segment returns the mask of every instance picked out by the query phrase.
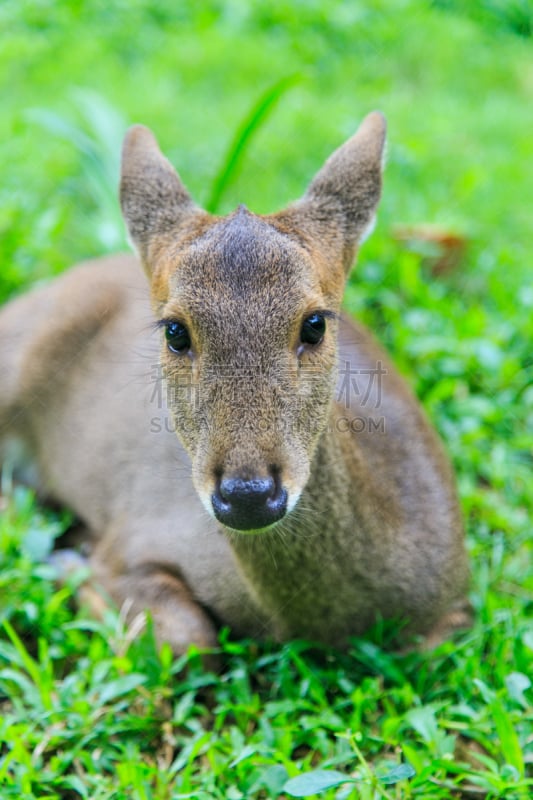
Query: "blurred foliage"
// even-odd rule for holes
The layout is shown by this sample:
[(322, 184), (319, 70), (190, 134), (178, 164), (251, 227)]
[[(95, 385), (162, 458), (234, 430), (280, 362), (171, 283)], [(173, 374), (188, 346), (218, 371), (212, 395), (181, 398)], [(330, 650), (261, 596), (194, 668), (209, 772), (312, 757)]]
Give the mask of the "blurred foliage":
[(483, 26), (504, 31), (511, 31), (526, 38), (533, 36), (533, 0), (466, 0), (433, 0), (435, 7), (465, 14)]
[[(381, 214), (382, 231), (399, 222), (435, 221), (469, 235), (480, 246), (492, 242), (477, 276), (481, 285), (493, 262), (503, 257), (519, 262), (527, 258), (528, 205), (514, 200), (526, 196), (532, 182), (530, 122), (531, 64), (529, 43), (515, 36), (496, 35), (494, 29), (417, 0), (354, 2), (202, 2), (97, 2), (5, 1), (0, 5), (2, 110), (0, 121), (3, 180), (0, 189), (0, 224), (5, 266), (2, 276), (3, 293), (111, 246), (99, 233), (103, 217), (78, 151), (32, 121), (31, 109), (39, 108), (94, 137), (80, 97), (99, 97), (125, 124), (140, 121), (152, 127), (199, 203), (208, 201), (216, 175), (238, 127), (262, 92), (283, 78), (298, 72), (300, 80), (259, 131), (224, 199), (223, 212), (242, 202), (258, 211), (269, 211), (298, 196), (325, 156), (355, 129), (363, 114), (375, 106), (386, 111), (390, 128), (389, 162)], [(101, 145), (116, 158), (121, 125)], [(107, 176), (112, 188), (116, 177), (111, 169)], [(32, 232), (20, 240), (20, 227)]]

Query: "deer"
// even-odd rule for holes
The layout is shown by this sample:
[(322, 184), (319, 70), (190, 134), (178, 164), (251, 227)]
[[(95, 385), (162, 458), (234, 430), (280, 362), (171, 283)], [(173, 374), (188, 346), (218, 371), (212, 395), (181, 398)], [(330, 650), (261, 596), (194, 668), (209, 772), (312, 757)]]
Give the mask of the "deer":
[(451, 465), (420, 404), (371, 332), (341, 310), (344, 286), (362, 242), (373, 226), (382, 186), (386, 123), (381, 112), (371, 112), (353, 136), (329, 157), (300, 199), (278, 213), (257, 215), (242, 205), (226, 216), (213, 216), (196, 205), (148, 128), (135, 124), (124, 137), (119, 200), (135, 254), (110, 255), (79, 264), (47, 284), (9, 301), (0, 312), (0, 460), (44, 497), (71, 509), (86, 531), (92, 578), (119, 607), (128, 603), (130, 615), (150, 612), (158, 638), (180, 655), (190, 647), (215, 648), (219, 626), (228, 626), (234, 635), (286, 641), (297, 637), (341, 649), (381, 620), (400, 620), (404, 634), (428, 642), (468, 623), (468, 567), (459, 504)]

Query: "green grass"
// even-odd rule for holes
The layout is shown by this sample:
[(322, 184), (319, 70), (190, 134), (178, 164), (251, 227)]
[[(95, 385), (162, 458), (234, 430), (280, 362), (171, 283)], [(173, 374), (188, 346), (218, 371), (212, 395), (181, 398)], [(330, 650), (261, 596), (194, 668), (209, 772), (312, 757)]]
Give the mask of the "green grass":
[[(0, 215), (2, 299), (65, 269), (72, 261), (125, 246), (114, 194), (120, 143), (126, 124), (138, 121), (151, 126), (198, 201), (228, 211), (240, 202), (265, 213), (299, 196), (324, 158), (354, 130), (364, 113), (378, 106), (389, 119), (390, 139), (384, 196), (377, 230), (364, 247), (346, 296), (346, 307), (375, 330), (413, 384), (445, 440), (456, 467), (471, 555), (474, 626), (432, 653), (393, 654), (386, 649), (393, 631), (382, 625), (343, 655), (298, 642), (283, 646), (221, 638), (225, 666), (216, 674), (203, 670), (197, 653), (174, 663), (166, 647), (158, 653), (149, 630), (135, 640), (118, 612), (97, 623), (73, 602), (80, 575), (59, 587), (46, 557), (69, 517), (39, 509), (28, 490), (11, 490), (4, 472), (0, 515), (0, 798), (112, 800), (287, 798), (286, 780), (317, 770), (339, 771), (356, 780), (325, 790), (324, 798), (529, 798), (533, 779), (533, 584), (531, 518), (533, 503), (533, 305), (531, 240), (533, 55), (528, 2), (465, 4), (416, 0), (207, 2), (68, 2), (6, 0), (1, 4)], [(420, 246), (408, 249), (393, 237), (396, 224), (437, 223), (468, 238), (467, 252), (454, 270), (436, 279)], [(404, 762), (416, 773), (393, 784), (380, 780)], [(274, 104), (275, 88), (294, 75), (297, 79)]]

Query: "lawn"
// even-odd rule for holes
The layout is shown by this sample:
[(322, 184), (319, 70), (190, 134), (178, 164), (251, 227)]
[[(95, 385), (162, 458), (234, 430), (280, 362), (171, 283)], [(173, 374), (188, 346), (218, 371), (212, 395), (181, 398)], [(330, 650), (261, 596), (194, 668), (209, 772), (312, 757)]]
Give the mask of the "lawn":
[[(373, 329), (413, 385), (445, 441), (456, 468), (472, 564), (471, 599), (475, 614), (473, 627), (431, 652), (391, 652), (387, 645), (394, 631), (383, 624), (341, 654), (297, 641), (281, 646), (266, 642), (236, 641), (227, 630), (220, 635), (225, 665), (218, 674), (203, 671), (197, 652), (174, 662), (168, 648), (156, 649), (150, 629), (135, 639), (118, 611), (96, 622), (73, 602), (80, 574), (58, 587), (46, 555), (69, 524), (68, 511), (44, 509), (3, 470), (0, 506), (0, 798), (90, 800), (237, 800), (319, 795), (324, 798), (529, 798), (533, 788), (533, 471), (533, 256), (531, 246), (533, 179), (533, 7), (530, 0), (429, 1), (419, 0), (262, 0), (150, 1), (146, 0), (4, 0), (0, 7), (0, 159), (1, 301), (60, 272), (77, 260), (126, 247), (115, 194), (120, 144), (126, 125), (139, 121), (151, 126), (197, 201), (225, 213), (243, 201), (254, 211), (269, 212), (299, 196), (326, 156), (354, 131), (365, 112), (379, 107), (389, 119), (389, 142), (384, 194), (376, 231), (363, 248), (346, 293), (346, 308)], [(442, 268), (442, 233), (461, 243), (458, 256)], [(429, 223), (442, 232), (425, 242), (421, 232)]]

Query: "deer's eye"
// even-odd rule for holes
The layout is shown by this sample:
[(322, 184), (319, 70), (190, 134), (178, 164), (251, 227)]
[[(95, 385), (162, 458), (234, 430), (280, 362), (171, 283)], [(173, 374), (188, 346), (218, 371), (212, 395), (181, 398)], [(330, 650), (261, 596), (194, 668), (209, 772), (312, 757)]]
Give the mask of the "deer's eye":
[(324, 315), (320, 313), (314, 313), (307, 317), (303, 322), (300, 334), (300, 339), (303, 344), (317, 345), (322, 339), (326, 329), (326, 321)]
[(168, 322), (165, 326), (165, 336), (168, 348), (172, 353), (182, 354), (186, 353), (190, 348), (191, 343), (189, 334), (185, 326), (178, 322)]

